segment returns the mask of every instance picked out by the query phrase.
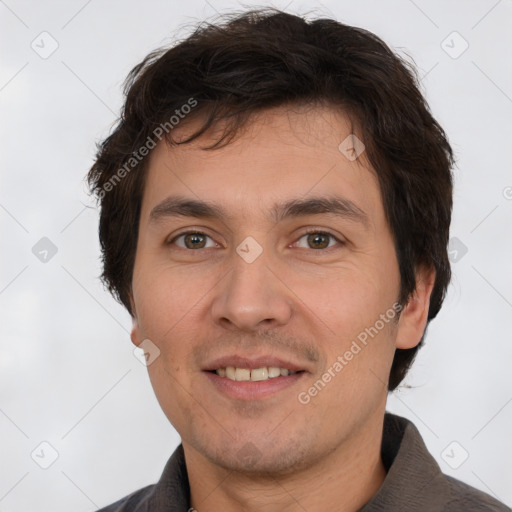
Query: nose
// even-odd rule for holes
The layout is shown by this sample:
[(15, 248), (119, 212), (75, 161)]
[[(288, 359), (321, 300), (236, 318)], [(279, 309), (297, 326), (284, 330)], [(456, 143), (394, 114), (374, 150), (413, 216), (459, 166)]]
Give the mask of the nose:
[(255, 331), (264, 326), (268, 329), (281, 326), (288, 323), (293, 313), (292, 293), (278, 276), (278, 270), (271, 267), (264, 251), (258, 258), (250, 263), (246, 261), (235, 252), (232, 257), (232, 270), (221, 281), (216, 288), (217, 293), (213, 299), (211, 312), (215, 323), (220, 324), (224, 327), (247, 331)]

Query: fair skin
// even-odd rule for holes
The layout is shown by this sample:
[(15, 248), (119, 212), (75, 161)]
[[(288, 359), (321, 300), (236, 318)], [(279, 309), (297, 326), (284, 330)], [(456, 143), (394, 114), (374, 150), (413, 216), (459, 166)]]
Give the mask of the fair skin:
[[(362, 333), (395, 304), (400, 290), (399, 270), (392, 235), (385, 218), (377, 177), (363, 156), (351, 162), (337, 147), (352, 132), (346, 115), (326, 108), (287, 111), (283, 106), (254, 117), (234, 141), (222, 148), (206, 152), (200, 148), (217, 139), (210, 133), (191, 143), (171, 148), (162, 142), (151, 152), (143, 198), (132, 286), (133, 324), (131, 339), (137, 345), (147, 338), (159, 348), (160, 354), (148, 367), (151, 383), (163, 411), (182, 438), (191, 490), (191, 506), (200, 512), (221, 511), (278, 512), (335, 510), (356, 511), (369, 501), (383, 483), (386, 473), (379, 455), (389, 373), (395, 349), (417, 346), (425, 328), (434, 276), (431, 272), (419, 271), (416, 291), (396, 322), (390, 321), (306, 404), (298, 400), (299, 393), (309, 390)], [(248, 361), (260, 357), (274, 357), (303, 371), (298, 375), (277, 377), (286, 384), (271, 388), (272, 379), (261, 382), (241, 382), (235, 390), (233, 381), (207, 371), (217, 357), (237, 355)], [(336, 197), (351, 205), (351, 212), (293, 214), (279, 219), (270, 216), (271, 209), (288, 201)], [(226, 217), (172, 216), (163, 201), (175, 196), (216, 205), (223, 209)], [(263, 252), (251, 262), (235, 249), (249, 236), (259, 245), (241, 245), (251, 255), (259, 246)], [(193, 120), (175, 129), (175, 138), (197, 126)]]

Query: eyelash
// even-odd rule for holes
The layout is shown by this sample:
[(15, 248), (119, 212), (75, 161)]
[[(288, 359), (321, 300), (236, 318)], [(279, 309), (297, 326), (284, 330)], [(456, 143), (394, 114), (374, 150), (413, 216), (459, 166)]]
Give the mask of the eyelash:
[[(326, 235), (338, 242), (342, 247), (345, 243), (344, 242), (331, 233), (327, 231), (323, 231), (316, 228), (309, 228), (300, 235), (297, 240), (299, 240), (305, 236), (311, 234)], [(166, 245), (171, 245), (175, 243), (175, 241), (184, 236), (194, 234), (205, 236), (213, 240), (210, 236), (203, 232), (199, 231), (187, 231), (177, 235), (171, 240)], [(336, 248), (334, 247), (328, 247), (323, 249), (312, 249), (310, 250), (321, 252), (326, 252)], [(181, 249), (192, 252), (201, 250), (202, 249), (191, 249), (180, 247), (178, 248)], [(206, 248), (202, 248), (203, 250)]]

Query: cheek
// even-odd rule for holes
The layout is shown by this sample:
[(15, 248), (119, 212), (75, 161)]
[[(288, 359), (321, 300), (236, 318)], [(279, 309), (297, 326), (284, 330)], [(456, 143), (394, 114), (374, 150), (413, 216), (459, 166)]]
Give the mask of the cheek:
[[(398, 284), (392, 281), (393, 277), (389, 277), (389, 283), (378, 269), (358, 268), (352, 267), (348, 269), (340, 269), (336, 278), (332, 274), (311, 280), (303, 278), (295, 279), (293, 288), (296, 295), (302, 299), (305, 306), (305, 315), (308, 309), (316, 315), (334, 334), (345, 338), (357, 335), (359, 331), (374, 324), (381, 314), (385, 314), (387, 310), (393, 306), (398, 295)], [(394, 274), (393, 269), (388, 269), (388, 274)]]
[(152, 388), (159, 404), (170, 422), (178, 432), (182, 432), (187, 431), (187, 426), (190, 418), (194, 417), (194, 412), (193, 408), (196, 403), (190, 400), (190, 393), (185, 390), (190, 389), (190, 384), (186, 379), (187, 376), (179, 362), (183, 359), (180, 354), (176, 354), (171, 350), (163, 353), (152, 365), (148, 366), (148, 373)]
[[(303, 282), (303, 286), (296, 295), (306, 297), (304, 315), (309, 316), (316, 325), (322, 329), (324, 341), (319, 341), (323, 347), (326, 359), (324, 371), (330, 370), (341, 376), (337, 384), (346, 389), (352, 389), (357, 396), (366, 386), (381, 388), (381, 382), (387, 381), (387, 373), (393, 357), (395, 332), (394, 323), (396, 312), (393, 308), (398, 292), (398, 285), (395, 281), (391, 287), (384, 286), (384, 273), (375, 269), (356, 270), (352, 267), (351, 272), (344, 272), (343, 276), (336, 279), (318, 280), (315, 287)], [(342, 358), (343, 369), (337, 372), (332, 366), (338, 361), (338, 357)], [(388, 274), (393, 274), (394, 269), (388, 269)]]
[(180, 269), (160, 268), (156, 265), (147, 265), (145, 270), (135, 270), (133, 281), (133, 290), (139, 324), (146, 332), (149, 338), (151, 334), (158, 339), (178, 326), (182, 322), (189, 322), (189, 316), (193, 315), (194, 305), (199, 305), (201, 298), (210, 287), (206, 286), (204, 280), (199, 281), (189, 272), (185, 273)]

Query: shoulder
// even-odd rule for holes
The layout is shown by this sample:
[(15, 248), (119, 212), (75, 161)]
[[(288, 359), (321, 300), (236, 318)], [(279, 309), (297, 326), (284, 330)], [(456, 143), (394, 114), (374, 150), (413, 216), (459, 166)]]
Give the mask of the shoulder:
[(411, 510), (437, 512), (511, 512), (511, 509), (490, 495), (442, 472), (440, 466), (428, 450), (418, 430), (410, 420), (386, 412), (384, 424), (381, 455), (388, 472), (383, 485), (364, 512), (396, 510)]
[(512, 509), (502, 503), (489, 495), (465, 483), (447, 475), (444, 476), (449, 486), (450, 497), (447, 503), (446, 511), (455, 512), (511, 512)]
[(149, 501), (154, 492), (155, 485), (153, 484), (138, 490), (124, 497), (112, 504), (100, 509), (96, 512), (144, 512), (148, 510)]
[(169, 459), (159, 480), (156, 484), (149, 485), (134, 492), (128, 495), (114, 503), (98, 510), (98, 512), (186, 512), (189, 507), (189, 485), (183, 447), (180, 443)]

